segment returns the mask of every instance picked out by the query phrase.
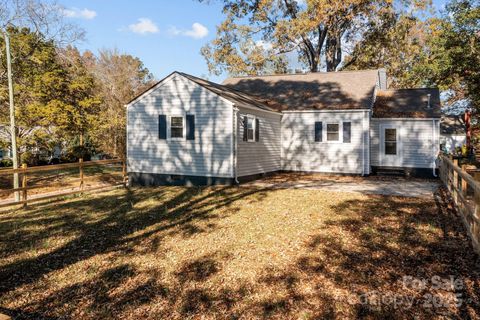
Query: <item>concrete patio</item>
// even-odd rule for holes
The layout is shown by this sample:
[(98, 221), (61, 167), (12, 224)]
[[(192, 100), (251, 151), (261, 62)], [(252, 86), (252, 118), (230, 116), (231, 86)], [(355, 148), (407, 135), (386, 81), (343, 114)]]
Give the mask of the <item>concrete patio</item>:
[(371, 176), (367, 177), (355, 176), (345, 176), (322, 174), (286, 173), (281, 173), (273, 176), (261, 179), (244, 184), (242, 186), (254, 186), (268, 188), (279, 188), (277, 189), (292, 188), (317, 189), (342, 192), (350, 192), (366, 194), (373, 194), (390, 195), (410, 197), (427, 198), (432, 196), (439, 186), (439, 180), (427, 179), (407, 178), (392, 176)]

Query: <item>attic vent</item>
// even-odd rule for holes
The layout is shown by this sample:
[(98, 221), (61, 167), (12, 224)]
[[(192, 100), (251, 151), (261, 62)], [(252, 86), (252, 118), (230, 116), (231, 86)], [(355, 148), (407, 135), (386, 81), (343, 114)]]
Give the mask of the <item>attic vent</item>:
[(430, 109), (431, 107), (431, 94), (427, 94), (427, 108)]

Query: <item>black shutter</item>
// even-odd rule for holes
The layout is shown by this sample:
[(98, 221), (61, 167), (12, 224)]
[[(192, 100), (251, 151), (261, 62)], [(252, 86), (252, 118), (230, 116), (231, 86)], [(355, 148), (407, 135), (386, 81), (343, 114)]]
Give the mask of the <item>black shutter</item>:
[(322, 142), (322, 122), (315, 122), (315, 142)]
[(245, 116), (243, 118), (243, 141), (248, 141), (248, 131), (247, 133), (248, 129), (248, 118), (249, 117)]
[(351, 141), (351, 122), (343, 122), (343, 142), (346, 143), (350, 143)]
[(166, 115), (159, 115), (159, 120), (158, 135), (159, 139), (167, 140), (167, 124)]
[(193, 115), (186, 115), (186, 139), (189, 140), (195, 140), (195, 116)]
[(258, 118), (256, 118), (255, 121), (255, 141), (258, 142), (259, 140), (260, 124), (260, 122)]

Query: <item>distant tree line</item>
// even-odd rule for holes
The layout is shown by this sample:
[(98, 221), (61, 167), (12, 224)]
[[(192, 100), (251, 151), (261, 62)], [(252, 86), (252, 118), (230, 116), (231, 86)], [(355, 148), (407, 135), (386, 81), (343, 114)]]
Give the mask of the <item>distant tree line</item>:
[[(84, 35), (75, 28), (67, 25), (62, 19), (60, 9), (57, 4), (42, 3), (33, 21), (24, 20), (31, 15), (31, 5), (41, 2), (25, 0), (29, 5), (22, 8), (23, 1), (17, 1), (0, 14), (3, 19), (3, 28), (10, 36), (12, 61), (17, 138), (19, 156), (23, 162), (34, 162), (38, 152), (51, 153), (60, 147), (65, 153), (66, 160), (74, 160), (80, 157), (88, 157), (94, 152), (101, 152), (113, 157), (121, 157), (125, 155), (126, 114), (124, 105), (137, 94), (152, 84), (154, 77), (138, 58), (121, 53), (114, 49), (104, 49), (95, 54), (90, 51), (80, 52), (72, 43)], [(0, 148), (10, 148), (9, 107), (4, 38), (0, 33)], [(63, 33), (48, 34), (45, 29), (61, 29)], [(20, 21), (8, 20), (8, 17), (25, 17)], [(43, 30), (35, 26), (49, 25)]]

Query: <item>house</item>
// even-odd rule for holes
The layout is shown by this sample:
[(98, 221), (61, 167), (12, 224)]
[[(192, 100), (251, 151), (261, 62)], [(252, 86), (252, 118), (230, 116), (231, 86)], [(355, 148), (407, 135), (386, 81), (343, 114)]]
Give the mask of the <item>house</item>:
[(454, 152), (456, 148), (460, 148), (467, 143), (466, 126), (463, 116), (447, 115), (443, 115), (441, 120), (441, 124), (440, 131), (441, 129), (440, 141), (441, 147), (445, 152), (449, 153)]
[(127, 104), (127, 152), (129, 179), (132, 184), (155, 185), (231, 184), (251, 180), (269, 173), (281, 171), (296, 171), (367, 175), (386, 168), (426, 175), (434, 175), (440, 135), (440, 102), (438, 89), (387, 90), (387, 76), (384, 70), (295, 74), (229, 78), (221, 85), (179, 72), (174, 72)]

